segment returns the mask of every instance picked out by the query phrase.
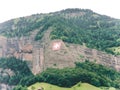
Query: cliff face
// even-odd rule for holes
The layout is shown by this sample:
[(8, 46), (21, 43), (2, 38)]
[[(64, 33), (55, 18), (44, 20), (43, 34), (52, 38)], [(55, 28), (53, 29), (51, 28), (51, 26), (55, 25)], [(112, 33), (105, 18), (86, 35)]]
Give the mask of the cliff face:
[(84, 46), (79, 45), (75, 44), (71, 44), (65, 43), (61, 40), (51, 40), (49, 39), (49, 35), (51, 31), (52, 30), (48, 30), (45, 34), (41, 41), (34, 41), (34, 39), (35, 38), (31, 37), (35, 35), (31, 35), (30, 37), (22, 37), (18, 39), (19, 38), (6, 38), (1, 36), (0, 39), (0, 57), (9, 57), (13, 56), (20, 59), (28, 61), (28, 64), (33, 73), (36, 74), (43, 71), (44, 70), (49, 67), (62, 68), (67, 67), (71, 67), (75, 66), (74, 62), (82, 62), (86, 60), (94, 61), (94, 62), (98, 63), (114, 68), (119, 71), (120, 71), (120, 60), (119, 62), (120, 56), (116, 56), (108, 54), (107, 54), (104, 52), (98, 51), (94, 49), (90, 49)]
[[(45, 54), (46, 55), (48, 56), (46, 57), (45, 58), (45, 66), (50, 67), (57, 67), (61, 68), (66, 67), (74, 66), (74, 63), (77, 62), (82, 62), (86, 60), (89, 60), (97, 63), (100, 64), (113, 68), (114, 68), (118, 71), (120, 71), (120, 60), (119, 62), (120, 56), (115, 56), (110, 54), (106, 54), (105, 52), (98, 51), (94, 49), (90, 49), (84, 46), (77, 45), (75, 44), (71, 44), (65, 43), (60, 40), (55, 40), (53, 41), (52, 41), (50, 45), (46, 48), (49, 49), (44, 51), (46, 51)], [(61, 43), (60, 49), (58, 50), (52, 50), (52, 48), (54, 44), (55, 43)]]
[(0, 90), (13, 90), (14, 86), (10, 86), (2, 83), (0, 83)]
[(5, 55), (5, 51), (6, 53), (5, 49), (6, 51), (7, 39), (5, 37), (1, 36), (0, 37), (0, 57), (4, 57)]

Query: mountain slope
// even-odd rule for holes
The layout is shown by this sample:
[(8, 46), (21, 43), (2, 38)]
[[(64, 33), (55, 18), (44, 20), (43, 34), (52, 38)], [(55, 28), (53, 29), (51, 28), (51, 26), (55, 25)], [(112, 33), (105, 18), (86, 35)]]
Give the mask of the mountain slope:
[[(115, 69), (120, 72), (120, 55), (119, 57), (120, 52), (118, 49), (120, 45), (120, 20), (116, 19), (103, 15), (98, 14), (90, 10), (84, 9), (67, 9), (65, 10), (64, 10), (52, 13), (44, 14), (38, 14), (26, 17), (16, 18), (0, 24), (0, 35), (0, 58), (3, 57), (14, 57), (27, 61), (28, 65), (30, 69), (34, 75), (38, 74), (47, 69), (52, 67), (55, 68), (73, 67), (75, 66), (75, 62), (83, 62), (87, 60), (107, 66)], [(20, 73), (18, 71), (18, 76), (22, 71), (20, 71)], [(113, 78), (110, 81), (112, 83)], [(107, 54), (107, 53), (111, 53), (112, 54)], [(25, 77), (26, 81), (27, 77)], [(109, 75), (106, 76), (110, 77)], [(115, 55), (110, 55), (113, 54)], [(3, 67), (2, 65), (1, 68)], [(25, 75), (21, 76), (22, 77)], [(118, 77), (117, 75), (116, 78)], [(108, 81), (109, 82), (109, 78)]]
[(107, 16), (98, 14), (90, 10), (84, 9), (68, 9), (48, 14), (38, 14), (26, 17), (23, 17), (11, 20), (4, 23), (0, 24), (0, 30), (1, 34), (6, 36), (9, 37), (20, 37), (25, 35), (29, 36), (31, 32), (40, 27), (42, 28), (38, 31), (38, 32), (35, 38), (35, 40), (39, 40), (43, 37), (44, 33), (48, 30), (49, 27), (52, 27), (52, 31), (50, 35), (50, 38), (53, 39), (61, 39), (66, 42), (71, 43), (79, 44), (83, 45), (84, 43), (87, 47), (92, 48), (94, 48), (99, 50), (106, 51), (106, 52), (118, 55), (119, 53), (120, 52), (113, 49), (111, 48), (115, 47), (119, 47), (120, 43), (120, 20), (115, 19)]
[[(119, 71), (120, 71), (120, 61), (119, 63), (120, 56), (116, 56), (109, 54), (104, 53), (106, 52), (100, 52), (105, 51), (108, 53), (113, 53), (111, 54), (119, 55), (119, 50), (115, 49), (119, 48), (120, 42), (120, 20), (116, 19), (103, 15), (98, 14), (90, 10), (86, 9), (68, 9), (64, 10), (52, 13), (44, 14), (39, 14), (13, 19), (0, 24), (0, 35), (3, 35), (7, 37), (0, 36), (1, 43), (0, 44), (0, 57), (9, 57), (13, 56), (19, 59), (25, 60), (29, 62), (29, 67), (34, 74), (36, 74), (43, 71), (44, 70), (49, 67), (62, 68), (71, 66), (71, 67), (75, 66), (73, 62), (79, 62), (87, 60), (94, 61), (101, 64), (114, 68)], [(96, 50), (102, 50), (98, 51)]]
[(25, 61), (20, 60), (13, 58), (5, 58), (7, 59), (3, 58), (0, 58), (0, 83), (4, 83), (10, 85), (15, 85), (19, 83), (21, 79), (22, 78), (27, 76), (31, 76), (32, 74)]

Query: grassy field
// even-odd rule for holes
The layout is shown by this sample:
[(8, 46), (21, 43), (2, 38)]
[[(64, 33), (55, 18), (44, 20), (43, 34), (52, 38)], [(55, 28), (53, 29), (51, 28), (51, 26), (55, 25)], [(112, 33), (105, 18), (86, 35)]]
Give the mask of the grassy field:
[[(94, 86), (87, 83), (79, 83), (74, 86), (70, 88), (66, 88), (60, 87), (53, 85), (45, 83), (36, 83), (28, 87), (28, 90), (39, 90), (37, 89), (41, 87), (45, 89), (43, 90), (103, 90), (105, 89), (101, 89), (99, 88)], [(113, 90), (115, 89), (111, 89), (109, 90)]]

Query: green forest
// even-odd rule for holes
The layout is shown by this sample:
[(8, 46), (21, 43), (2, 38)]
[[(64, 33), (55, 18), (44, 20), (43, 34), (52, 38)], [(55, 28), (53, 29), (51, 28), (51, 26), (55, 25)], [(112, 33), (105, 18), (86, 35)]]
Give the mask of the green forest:
[[(9, 58), (1, 58), (0, 61), (0, 68), (3, 68), (3, 71), (0, 72), (0, 83), (3, 83), (11, 85), (17, 85), (22, 78), (24, 77), (33, 75), (29, 68), (30, 67), (28, 67), (26, 62), (15, 58), (13, 57)], [(9, 69), (13, 71), (15, 73), (13, 75), (9, 75), (7, 72), (3, 72), (6, 70), (4, 69)]]
[(76, 63), (76, 67), (72, 68), (57, 69), (55, 68), (49, 68), (41, 73), (33, 76), (33, 75), (22, 78), (19, 83), (17, 87), (16, 88), (21, 86), (21, 88), (24, 88), (29, 86), (37, 82), (44, 82), (59, 86), (64, 87), (71, 87), (76, 84), (80, 82), (84, 83), (88, 83), (98, 87), (104, 86), (105, 87), (111, 87), (120, 88), (120, 73), (115, 71), (114, 69), (111, 69), (102, 65), (96, 64), (92, 62), (90, 62), (86, 60), (86, 61), (81, 63), (79, 62)]
[[(76, 62), (75, 64), (76, 66), (72, 68), (65, 68), (61, 69), (53, 68), (49, 68), (41, 73), (36, 75), (33, 75), (29, 69), (25, 61), (19, 60), (20, 59), (10, 58), (6, 58), (8, 59), (3, 58), (1, 59), (0, 60), (0, 68), (2, 67), (4, 69), (11, 69), (14, 73), (14, 75), (10, 76), (9, 75), (5, 75), (4, 72), (0, 72), (0, 81), (1, 83), (5, 83), (9, 85), (18, 85), (15, 87), (23, 88), (27, 87), (37, 82), (44, 82), (59, 86), (64, 87), (71, 87), (76, 84), (80, 82), (84, 83), (88, 83), (98, 87), (102, 86), (107, 87), (111, 87), (120, 88), (120, 73), (111, 68), (109, 68), (105, 66), (98, 64), (93, 63), (95, 62), (90, 62), (87, 60), (84, 62)], [(16, 88), (15, 90), (17, 90)]]
[(67, 9), (65, 10), (64, 10), (52, 13), (44, 14), (37, 14), (26, 17), (23, 17), (10, 20), (1, 24), (0, 25), (0, 31), (1, 35), (3, 35), (7, 37), (16, 37), (29, 36), (31, 32), (37, 29), (39, 30), (35, 38), (35, 40), (39, 40), (43, 37), (45, 32), (51, 27), (52, 27), (52, 31), (50, 35), (51, 40), (56, 39), (60, 39), (68, 43), (73, 43), (83, 45), (83, 44), (90, 48), (92, 48), (109, 53), (116, 55), (119, 55), (120, 53), (120, 48), (119, 50), (120, 42), (120, 21), (119, 19), (115, 19), (107, 16), (98, 14), (90, 10), (86, 9)]

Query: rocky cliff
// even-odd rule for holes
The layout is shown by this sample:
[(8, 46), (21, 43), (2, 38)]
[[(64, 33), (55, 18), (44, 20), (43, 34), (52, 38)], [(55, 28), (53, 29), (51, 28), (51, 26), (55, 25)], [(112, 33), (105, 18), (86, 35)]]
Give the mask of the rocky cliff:
[(34, 39), (35, 33), (36, 35), (37, 29), (33, 34), (32, 32), (30, 37), (29, 37), (13, 38), (6, 38), (2, 36), (0, 36), (0, 57), (11, 57), (13, 56), (20, 59), (25, 60), (27, 61), (30, 68), (34, 74), (40, 73), (41, 72), (47, 68), (49, 67), (62, 68), (67, 67), (71, 67), (75, 66), (74, 62), (82, 62), (86, 60), (89, 60), (98, 63), (114, 68), (119, 71), (120, 71), (120, 60), (119, 62), (120, 56), (115, 56), (110, 54), (106, 54), (105, 52), (98, 51), (94, 49), (87, 48), (87, 47), (75, 44), (70, 44), (66, 43), (61, 40), (50, 40), (49, 37), (51, 30), (50, 28), (49, 30), (47, 30), (43, 38), (39, 41), (35, 41)]
[(14, 86), (10, 86), (2, 83), (0, 83), (0, 90), (13, 90)]

